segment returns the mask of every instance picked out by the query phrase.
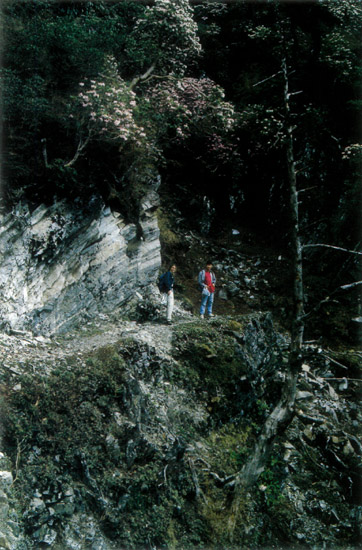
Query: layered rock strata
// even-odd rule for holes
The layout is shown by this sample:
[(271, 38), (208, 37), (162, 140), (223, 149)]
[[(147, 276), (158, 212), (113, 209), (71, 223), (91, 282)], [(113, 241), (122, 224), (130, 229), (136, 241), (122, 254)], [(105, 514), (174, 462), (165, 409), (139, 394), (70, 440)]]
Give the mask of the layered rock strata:
[(0, 218), (0, 316), (3, 329), (31, 330), (36, 334), (47, 335), (62, 332), (100, 313), (108, 313), (126, 304), (137, 291), (142, 291), (154, 283), (161, 263), (159, 233), (156, 214), (158, 195), (152, 191), (142, 200), (139, 224), (126, 224), (120, 213), (114, 212), (95, 196), (86, 206), (68, 203), (64, 201), (55, 203), (51, 206), (41, 205), (31, 212), (29, 205), (19, 205), (10, 213)]

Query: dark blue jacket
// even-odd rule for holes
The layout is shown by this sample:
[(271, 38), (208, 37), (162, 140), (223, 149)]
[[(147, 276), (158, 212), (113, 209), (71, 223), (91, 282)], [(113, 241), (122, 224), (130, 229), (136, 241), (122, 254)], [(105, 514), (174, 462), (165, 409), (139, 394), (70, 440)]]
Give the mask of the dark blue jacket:
[(166, 272), (164, 283), (165, 281), (165, 288), (164, 292), (167, 292), (173, 289), (174, 282), (174, 278), (171, 272), (169, 271)]

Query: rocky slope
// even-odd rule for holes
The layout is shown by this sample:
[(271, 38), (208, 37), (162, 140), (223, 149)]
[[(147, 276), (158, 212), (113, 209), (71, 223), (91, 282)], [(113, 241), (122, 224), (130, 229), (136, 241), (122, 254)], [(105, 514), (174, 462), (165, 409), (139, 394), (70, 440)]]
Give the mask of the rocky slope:
[[(360, 351), (344, 347), (336, 351), (315, 340), (305, 344), (294, 419), (275, 444), (264, 471), (241, 505), (232, 538), (228, 528), (235, 476), (250, 455), (263, 423), (279, 397), (288, 362), (288, 332), (274, 327), (269, 305), (287, 327), (289, 302), (280, 291), (287, 279), (285, 260), (231, 239), (218, 247), (215, 242), (162, 225), (162, 212), (157, 212), (163, 239), (164, 262), (177, 260), (178, 267), (174, 325), (165, 325), (155, 280), (160, 262), (159, 232), (156, 218), (157, 196), (152, 192), (143, 202), (139, 226), (128, 226), (98, 200), (83, 213), (63, 203), (30, 211), (21, 207), (5, 219), (0, 241), (3, 263), (0, 269), (3, 293), (0, 349), (2, 441), (0, 452), (0, 546), (9, 550), (83, 550), (196, 549), (277, 548), (350, 549), (359, 547), (361, 514), (360, 499), (361, 462)], [(210, 256), (218, 270), (217, 318), (202, 322), (197, 315), (199, 297), (194, 274)]]
[(178, 306), (173, 327), (163, 325), (163, 311), (157, 319), (157, 293), (148, 308), (155, 320), (142, 322), (102, 317), (70, 334), (47, 339), (24, 334), (1, 335), (1, 343), (8, 351), (2, 363), (2, 415), (5, 420), (3, 448), (8, 458), (2, 455), (1, 496), (4, 505), (0, 527), (0, 544), (12, 550), (51, 548), (55, 550), (112, 550), (148, 548), (354, 548), (358, 545), (360, 510), (358, 503), (361, 446), (356, 436), (362, 415), (357, 401), (359, 352), (340, 354), (311, 345), (304, 348), (305, 361), (300, 377), (295, 419), (276, 443), (270, 460), (256, 487), (246, 494), (232, 542), (228, 537), (227, 525), (234, 477), (250, 453), (262, 423), (278, 397), (284, 375), (289, 338), (276, 332), (268, 315), (257, 313), (241, 316), (226, 316), (202, 322)]

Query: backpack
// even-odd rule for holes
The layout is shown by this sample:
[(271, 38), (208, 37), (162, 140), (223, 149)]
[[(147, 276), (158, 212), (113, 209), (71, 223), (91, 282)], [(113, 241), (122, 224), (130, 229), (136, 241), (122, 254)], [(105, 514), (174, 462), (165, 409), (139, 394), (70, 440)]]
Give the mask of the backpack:
[(165, 273), (161, 275), (160, 276), (157, 282), (157, 285), (161, 293), (166, 291), (166, 273)]

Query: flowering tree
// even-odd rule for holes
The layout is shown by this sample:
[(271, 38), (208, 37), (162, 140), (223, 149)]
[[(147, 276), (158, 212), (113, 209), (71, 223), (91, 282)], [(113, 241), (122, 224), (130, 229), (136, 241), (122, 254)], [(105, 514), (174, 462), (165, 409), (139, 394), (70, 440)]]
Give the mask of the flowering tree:
[(211, 137), (216, 134), (226, 134), (231, 131), (235, 123), (235, 111), (233, 105), (225, 100), (225, 94), (222, 88), (208, 78), (197, 79), (193, 78), (176, 79), (172, 78), (163, 81), (148, 91), (146, 99), (153, 111), (157, 110), (156, 122), (159, 122), (161, 133), (163, 128), (168, 130), (167, 137), (176, 143), (180, 144), (195, 134)]
[(191, 61), (200, 54), (201, 48), (197, 32), (197, 25), (193, 19), (193, 11), (189, 0), (155, 0), (154, 4), (146, 7), (143, 16), (138, 19), (127, 41), (127, 52), (134, 70), (137, 74), (146, 72), (151, 66), (155, 67), (158, 74), (174, 74), (183, 75)]
[(145, 129), (137, 119), (137, 109), (136, 94), (117, 72), (117, 65), (114, 59), (109, 56), (104, 72), (96, 78), (88, 81), (79, 83), (79, 92), (72, 106), (72, 111), (69, 116), (74, 122), (79, 141), (77, 152), (73, 159), (67, 163), (68, 167), (75, 162), (91, 139), (104, 141), (117, 146), (121, 152), (127, 144), (138, 150), (147, 150), (148, 144)]

